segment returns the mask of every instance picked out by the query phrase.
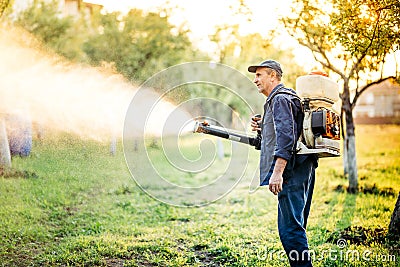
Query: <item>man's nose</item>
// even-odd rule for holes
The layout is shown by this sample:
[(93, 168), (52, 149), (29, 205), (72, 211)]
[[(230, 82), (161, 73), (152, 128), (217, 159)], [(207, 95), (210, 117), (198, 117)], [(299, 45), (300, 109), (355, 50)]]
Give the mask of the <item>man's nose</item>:
[(253, 81), (253, 83), (256, 83), (258, 79), (256, 76)]

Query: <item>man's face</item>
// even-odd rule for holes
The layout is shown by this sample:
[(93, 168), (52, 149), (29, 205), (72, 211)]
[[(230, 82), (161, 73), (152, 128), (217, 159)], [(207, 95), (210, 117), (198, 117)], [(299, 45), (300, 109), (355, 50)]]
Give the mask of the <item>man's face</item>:
[(258, 89), (258, 91), (266, 96), (268, 96), (271, 92), (275, 86), (274, 81), (275, 81), (274, 72), (269, 69), (265, 67), (258, 67), (255, 73), (255, 77), (253, 81), (256, 85)]

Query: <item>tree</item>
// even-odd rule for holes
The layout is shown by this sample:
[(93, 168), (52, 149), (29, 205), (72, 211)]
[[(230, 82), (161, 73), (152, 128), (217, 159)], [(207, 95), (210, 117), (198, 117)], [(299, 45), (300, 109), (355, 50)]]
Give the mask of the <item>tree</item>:
[(50, 2), (42, 0), (34, 0), (28, 8), (19, 13), (15, 24), (22, 27), (34, 35), (45, 44), (57, 52), (62, 52), (68, 41), (65, 37), (73, 22), (71, 17), (60, 17), (61, 12), (58, 8), (58, 2), (54, 0)]
[(108, 62), (114, 64), (117, 71), (121, 73), (130, 80), (142, 82), (158, 71), (178, 63), (184, 59), (186, 52), (191, 50), (191, 44), (188, 38), (185, 30), (171, 25), (168, 21), (168, 16), (165, 12), (159, 14), (151, 12), (146, 14), (142, 10), (134, 9), (124, 16), (117, 12), (108, 14), (101, 16), (98, 27), (101, 30), (92, 35), (84, 44), (83, 49), (93, 64), (100, 64), (103, 62)]
[(313, 53), (315, 60), (321, 64), (325, 69), (338, 76), (342, 84), (341, 100), (342, 104), (342, 122), (345, 122), (342, 134), (344, 141), (344, 173), (348, 175), (349, 183), (348, 191), (354, 193), (358, 191), (358, 181), (355, 142), (355, 129), (352, 112), (360, 95), (371, 86), (388, 79), (399, 78), (400, 74), (398, 68), (389, 76), (384, 76), (383, 69), (385, 58), (399, 48), (400, 38), (400, 2), (396, 0), (367, 0), (363, 1), (353, 0), (294, 0), (293, 15), (281, 19), (290, 35), (294, 37), (300, 44), (308, 48)]
[[(48, 48), (70, 60), (81, 62), (87, 62), (86, 54), (82, 50), (82, 43), (87, 39), (90, 32), (92, 30), (91, 19), (89, 20), (82, 9), (80, 16), (67, 16), (63, 15), (59, 7), (59, 0), (48, 1), (44, 0), (34, 0), (27, 8), (17, 14), (17, 17), (14, 24), (23, 28), (34, 35), (38, 39)], [(100, 10), (94, 9), (91, 15), (91, 18), (96, 18), (100, 14)]]

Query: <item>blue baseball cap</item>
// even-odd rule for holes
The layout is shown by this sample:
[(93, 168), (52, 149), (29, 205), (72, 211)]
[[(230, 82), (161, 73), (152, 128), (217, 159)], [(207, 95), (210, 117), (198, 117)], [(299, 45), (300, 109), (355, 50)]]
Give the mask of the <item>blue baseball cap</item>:
[(270, 59), (262, 62), (258, 65), (249, 66), (248, 69), (249, 72), (254, 73), (255, 73), (258, 67), (266, 67), (275, 70), (281, 77), (283, 73), (283, 72), (279, 63), (276, 61)]

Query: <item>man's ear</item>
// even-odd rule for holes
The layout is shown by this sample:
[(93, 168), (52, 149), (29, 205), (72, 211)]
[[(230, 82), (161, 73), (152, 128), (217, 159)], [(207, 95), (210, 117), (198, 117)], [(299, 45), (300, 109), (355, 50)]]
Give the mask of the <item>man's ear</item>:
[(277, 78), (277, 74), (275, 70), (272, 70), (271, 74), (270, 74), (272, 78)]

